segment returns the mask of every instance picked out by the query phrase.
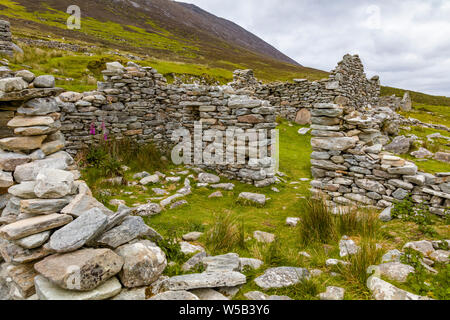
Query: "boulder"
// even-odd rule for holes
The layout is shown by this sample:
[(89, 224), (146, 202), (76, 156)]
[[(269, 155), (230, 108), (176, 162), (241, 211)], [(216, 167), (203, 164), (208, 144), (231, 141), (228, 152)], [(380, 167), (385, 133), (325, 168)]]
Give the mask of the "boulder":
[(5, 172), (0, 170), (0, 188), (8, 188), (14, 184), (14, 180), (11, 172)]
[(400, 282), (406, 282), (407, 278), (408, 278), (409, 274), (416, 272), (415, 271), (413, 267), (399, 262), (387, 262), (389, 263), (384, 263), (380, 265), (378, 265), (378, 269), (381, 275), (388, 278), (389, 279), (394, 280)]
[(183, 235), (182, 239), (185, 241), (196, 241), (204, 234), (201, 232), (193, 232)]
[(248, 258), (240, 258), (240, 270), (241, 272), (245, 270), (247, 268), (256, 270), (260, 268), (264, 263), (264, 262), (258, 259)]
[(421, 159), (429, 158), (433, 157), (434, 154), (428, 150), (422, 147), (418, 150), (410, 153), (410, 154), (416, 158)]
[(261, 231), (255, 231), (253, 235), (253, 236), (258, 242), (267, 243), (271, 243), (275, 241), (275, 235), (273, 234)]
[(0, 91), (7, 93), (7, 92), (20, 91), (25, 89), (28, 88), (28, 83), (20, 77), (10, 77), (12, 78), (8, 78), (0, 79)]
[(193, 245), (187, 242), (183, 241), (184, 242), (180, 242), (181, 252), (187, 255), (196, 253), (204, 251), (204, 248), (200, 246)]
[(105, 282), (112, 277), (120, 272), (124, 263), (123, 258), (112, 251), (108, 249), (83, 249), (78, 251), (64, 254), (59, 254), (50, 256), (35, 264), (34, 267), (41, 275), (45, 277), (53, 283), (64, 289), (80, 291), (89, 291), (94, 289)]
[(110, 279), (104, 283), (93, 290), (84, 292), (80, 291), (76, 291), (64, 289), (50, 282), (49, 280), (42, 276), (36, 276), (34, 280), (35, 284), (36, 292), (40, 300), (102, 300), (110, 298), (115, 296), (120, 293), (122, 287), (119, 281), (114, 277)]
[(164, 287), (169, 290), (173, 290), (177, 291), (182, 290), (187, 290), (207, 288), (229, 287), (233, 287), (247, 283), (246, 282), (246, 276), (238, 272), (232, 271), (226, 271), (222, 272), (214, 272), (195, 274), (182, 275), (169, 278), (165, 283)]
[(217, 176), (212, 174), (206, 173), (200, 173), (198, 177), (198, 181), (201, 183), (210, 183), (215, 184), (220, 182), (220, 177)]
[(203, 259), (208, 256), (207, 255), (206, 252), (203, 251), (196, 254), (183, 264), (182, 269), (184, 271), (189, 271), (193, 269), (197, 266), (202, 263)]
[(407, 248), (410, 248), (414, 250), (419, 252), (426, 257), (430, 256), (435, 250), (433, 246), (431, 241), (423, 240), (419, 241), (409, 242), (404, 245), (403, 250)]
[(411, 147), (413, 140), (404, 136), (398, 136), (394, 138), (394, 139), (390, 144), (384, 147), (386, 151), (390, 151), (395, 153), (398, 154), (404, 154), (408, 153)]
[(104, 246), (112, 248), (116, 248), (135, 239), (144, 237), (145, 236), (151, 236), (152, 232), (151, 228), (147, 226), (141, 217), (130, 216), (130, 217), (125, 218), (121, 224), (104, 233), (98, 238), (94, 242), (96, 246)]
[(240, 192), (238, 199), (239, 199), (260, 205), (265, 205), (266, 201), (266, 196), (262, 194), (251, 193), (247, 192), (242, 192), (241, 194)]
[(140, 206), (133, 209), (133, 214), (143, 217), (147, 217), (152, 216), (159, 214), (162, 210), (161, 206), (159, 204), (153, 203), (149, 203)]
[(278, 288), (288, 287), (294, 285), (303, 280), (309, 278), (309, 271), (303, 268), (285, 267), (279, 267), (277, 268), (273, 268), (266, 270), (262, 276), (256, 278), (255, 282), (257, 285), (265, 290), (269, 289)]
[(54, 76), (48, 75), (43, 75), (35, 78), (33, 82), (35, 88), (51, 88), (55, 87), (55, 80)]
[(114, 213), (107, 208), (101, 203), (89, 194), (80, 193), (66, 206), (61, 210), (61, 213), (70, 215), (76, 217), (78, 217), (95, 208), (99, 209), (103, 214), (110, 216)]
[(156, 175), (147, 176), (141, 179), (140, 182), (141, 185), (155, 184), (159, 182), (159, 176), (155, 174)]
[(377, 277), (372, 276), (368, 280), (367, 285), (369, 289), (372, 293), (373, 298), (376, 300), (432, 300), (431, 298), (419, 296), (398, 288), (387, 282)]
[(50, 236), (49, 246), (51, 249), (59, 253), (71, 252), (77, 250), (90, 241), (94, 239), (104, 231), (108, 223), (108, 217), (97, 208), (93, 208), (73, 221), (57, 231)]
[(51, 157), (41, 160), (37, 160), (32, 162), (17, 166), (14, 173), (14, 177), (16, 182), (20, 183), (24, 181), (34, 181), (41, 170), (48, 168), (55, 169), (65, 170), (68, 166), (67, 159), (62, 157), (52, 158)]
[(225, 255), (216, 256), (212, 256), (203, 258), (202, 263), (205, 267), (205, 272), (211, 272), (234, 271), (240, 271), (240, 262), (239, 255), (233, 253), (229, 253)]
[(311, 112), (306, 108), (302, 108), (302, 109), (298, 111), (296, 115), (295, 122), (300, 125), (306, 125), (311, 123)]
[(338, 287), (333, 286), (329, 286), (326, 288), (326, 292), (322, 293), (319, 294), (320, 301), (321, 300), (344, 300), (345, 290), (345, 289)]
[(153, 243), (147, 240), (143, 240), (135, 243), (123, 245), (115, 250), (116, 253), (123, 258), (125, 262), (122, 270), (119, 274), (120, 279), (124, 286), (130, 288), (150, 285), (158, 279), (165, 269), (167, 265), (166, 257), (163, 251)]
[(8, 241), (0, 242), (0, 253), (4, 260), (9, 263), (18, 264), (22, 264), (32, 262), (43, 258), (47, 256), (53, 252), (43, 247), (38, 248), (34, 249), (26, 249), (20, 246), (13, 242)]

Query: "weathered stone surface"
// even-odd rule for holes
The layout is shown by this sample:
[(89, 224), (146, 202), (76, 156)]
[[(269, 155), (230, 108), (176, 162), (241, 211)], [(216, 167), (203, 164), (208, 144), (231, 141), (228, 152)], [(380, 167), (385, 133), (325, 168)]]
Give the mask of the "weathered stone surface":
[(17, 166), (27, 163), (31, 161), (30, 157), (24, 154), (18, 153), (8, 152), (4, 152), (0, 150), (0, 170), (11, 172), (15, 170)]
[(389, 168), (388, 171), (389, 174), (412, 175), (416, 175), (418, 171), (418, 168), (414, 163), (410, 162), (406, 162), (404, 166), (398, 167)]
[(74, 251), (80, 248), (88, 242), (94, 239), (105, 230), (108, 223), (108, 217), (97, 208), (93, 208), (70, 223), (55, 232), (50, 238), (49, 247), (59, 253), (62, 253)]
[(135, 214), (142, 217), (146, 217), (155, 215), (159, 214), (162, 210), (162, 209), (159, 204), (153, 203), (147, 203), (147, 204), (140, 206), (134, 209), (133, 210), (133, 214)]
[(204, 251), (204, 248), (200, 246), (193, 245), (187, 242), (183, 241), (184, 242), (180, 242), (181, 252), (183, 252), (185, 254), (191, 254)]
[(42, 276), (36, 276), (34, 280), (35, 282), (36, 292), (40, 300), (102, 300), (110, 298), (115, 296), (120, 293), (122, 287), (119, 281), (114, 277), (110, 279), (98, 287), (90, 291), (85, 292), (69, 290), (63, 289), (54, 284), (52, 284), (49, 280)]
[(207, 255), (206, 252), (203, 251), (196, 254), (183, 264), (182, 269), (184, 271), (188, 271), (192, 270), (196, 267), (201, 264), (204, 258), (208, 256)]
[(74, 177), (72, 173), (67, 171), (56, 169), (44, 169), (39, 172), (36, 178), (36, 182), (34, 191), (36, 195), (40, 198), (51, 199), (58, 199), (72, 193), (74, 185)]
[(353, 240), (349, 240), (343, 239), (339, 242), (340, 256), (341, 257), (347, 257), (345, 256), (356, 254), (360, 249), (355, 243)]
[(50, 231), (45, 231), (40, 233), (36, 234), (17, 240), (16, 239), (16, 244), (17, 244), (26, 249), (32, 249), (37, 248), (44, 244), (49, 238), (51, 233)]
[(19, 70), (21, 71), (17, 71), (15, 75), (17, 76), (15, 77), (20, 77), (24, 79), (26, 81), (30, 83), (31, 82), (35, 79), (35, 75), (31, 72), (27, 70)]
[(247, 192), (244, 192), (240, 193), (238, 198), (243, 200), (258, 204), (259, 205), (265, 205), (266, 201), (266, 196), (262, 194), (251, 193)]
[(385, 194), (386, 190), (384, 186), (380, 182), (372, 180), (366, 179), (357, 179), (355, 182), (357, 186), (366, 190), (374, 192), (381, 194)]
[(0, 236), (1, 236), (9, 240), (16, 240), (32, 235), (56, 228), (67, 224), (72, 221), (72, 217), (67, 215), (61, 214), (52, 214), (50, 215), (39, 216), (15, 222), (0, 228)]
[(391, 212), (393, 207), (387, 207), (387, 208), (383, 210), (381, 214), (379, 215), (379, 219), (384, 222), (388, 222), (392, 220)]
[(30, 199), (37, 198), (36, 194), (34, 193), (35, 181), (29, 181), (25, 182), (20, 183), (22, 184), (17, 184), (13, 186), (12, 186), (8, 189), (8, 193), (16, 197), (18, 197), (24, 199)]
[(437, 152), (434, 157), (434, 159), (438, 161), (450, 163), (450, 153), (442, 152)]
[(338, 287), (333, 286), (329, 286), (326, 288), (326, 292), (322, 293), (319, 294), (320, 301), (321, 300), (344, 300), (345, 290), (345, 289)]
[(183, 235), (182, 239), (185, 241), (196, 241), (204, 234), (201, 232), (190, 232), (190, 233)]
[(30, 262), (41, 259), (48, 255), (52, 253), (52, 252), (43, 247), (35, 249), (26, 249), (18, 245), (13, 242), (6, 241), (0, 243), (0, 253), (4, 260), (9, 263), (21, 264)]
[(155, 175), (146, 176), (140, 180), (140, 184), (145, 185), (158, 183), (159, 181), (159, 176), (155, 174)]
[(114, 249), (135, 239), (140, 238), (146, 236), (151, 236), (152, 232), (151, 228), (147, 226), (141, 217), (130, 216), (130, 217), (125, 218), (123, 222), (119, 225), (108, 231), (104, 233), (98, 238), (95, 241), (95, 245), (106, 246)]
[(175, 301), (181, 300), (185, 301), (196, 300), (200, 300), (197, 296), (190, 292), (186, 291), (168, 291), (161, 293), (154, 296), (147, 300), (156, 300)]
[(422, 147), (418, 150), (410, 153), (410, 154), (416, 158), (421, 159), (429, 158), (433, 157), (434, 154), (428, 150)]
[(126, 289), (122, 289), (122, 291), (118, 295), (111, 299), (113, 300), (134, 301), (139, 301), (146, 300), (146, 289), (147, 288), (143, 287), (142, 288)]
[(27, 101), (24, 105), (17, 110), (18, 113), (23, 115), (30, 116), (44, 116), (53, 113), (61, 111), (55, 98), (51, 97), (47, 98), (38, 98)]
[(419, 252), (425, 256), (426, 257), (430, 256), (435, 250), (433, 246), (431, 241), (424, 240), (420, 241), (409, 242), (404, 245), (403, 249), (410, 248)]
[(10, 77), (12, 78), (8, 78), (0, 79), (0, 91), (7, 92), (5, 93), (10, 92), (23, 90), (27, 88), (29, 84), (20, 77)]
[(246, 282), (246, 276), (238, 272), (230, 271), (223, 272), (214, 272), (197, 274), (193, 274), (177, 276), (168, 279), (164, 285), (168, 290), (188, 290), (206, 288), (233, 287), (247, 283)]
[(384, 281), (377, 277), (372, 276), (368, 280), (368, 287), (372, 294), (375, 300), (433, 300), (426, 297), (419, 296), (398, 288), (392, 285), (385, 281)]
[(53, 118), (48, 116), (17, 116), (13, 118), (13, 119), (9, 121), (7, 125), (14, 128), (19, 127), (24, 127), (43, 126), (49, 126), (53, 124), (55, 122)]
[(95, 208), (99, 209), (103, 214), (110, 216), (113, 214), (112, 211), (107, 208), (101, 203), (89, 194), (81, 193), (76, 196), (70, 203), (61, 210), (61, 213), (72, 215), (70, 216), (78, 217)]
[(61, 199), (26, 199), (20, 201), (20, 212), (30, 214), (38, 214), (40, 215), (57, 213), (69, 203), (70, 199), (66, 198)]
[(296, 284), (304, 279), (309, 278), (309, 270), (302, 268), (286, 267), (270, 268), (261, 276), (255, 279), (255, 283), (260, 287), (266, 290), (268, 289), (277, 288), (288, 287)]
[(29, 151), (37, 149), (41, 147), (43, 141), (45, 140), (46, 136), (44, 135), (42, 136), (17, 137), (12, 137), (0, 139), (0, 147), (6, 150), (15, 151)]
[(112, 251), (108, 249), (84, 249), (66, 254), (59, 254), (50, 256), (35, 264), (34, 267), (39, 273), (55, 284), (64, 289), (80, 291), (89, 291), (96, 288), (118, 273), (121, 269), (124, 263), (123, 258)]
[(415, 272), (414, 268), (411, 266), (407, 265), (397, 262), (388, 262), (377, 266), (380, 273), (380, 275), (387, 277), (389, 279), (401, 282), (405, 282), (410, 274)]
[(220, 181), (220, 177), (217, 176), (212, 174), (206, 173), (200, 173), (198, 177), (198, 181), (201, 183), (219, 183)]
[(227, 297), (215, 290), (211, 289), (196, 289), (189, 291), (192, 293), (196, 296), (201, 300), (208, 301), (221, 301), (230, 300)]
[(307, 108), (303, 108), (297, 112), (295, 120), (296, 123), (302, 125), (310, 124), (311, 122), (311, 113)]
[(261, 231), (255, 231), (253, 235), (254, 238), (259, 242), (268, 243), (272, 243), (274, 240), (275, 242), (275, 235), (273, 234)]
[(393, 152), (397, 154), (404, 154), (408, 153), (412, 143), (412, 139), (408, 138), (404, 136), (399, 136), (395, 138), (394, 139), (389, 145), (385, 146), (385, 150)]
[(8, 172), (4, 172), (0, 170), (0, 188), (8, 188), (14, 184), (12, 173)]
[(13, 300), (22, 300), (30, 297), (35, 294), (34, 282), (34, 278), (37, 274), (33, 268), (33, 264), (22, 264), (18, 265), (8, 264), (5, 267), (7, 275), (9, 281), (8, 286), (10, 291), (10, 295)]
[(37, 160), (32, 162), (17, 166), (14, 173), (14, 177), (16, 182), (20, 183), (24, 181), (34, 181), (41, 170), (48, 168), (55, 169), (65, 170), (68, 166), (67, 159), (61, 157), (55, 158), (48, 158), (41, 160)]
[(233, 253), (229, 253), (225, 255), (207, 257), (203, 258), (202, 262), (205, 267), (205, 272), (211, 272), (234, 271), (240, 271), (240, 262), (239, 255)]
[(241, 272), (245, 270), (246, 268), (255, 269), (255, 270), (260, 268), (264, 263), (264, 262), (258, 259), (248, 258), (240, 258), (240, 270)]
[(320, 149), (336, 151), (343, 151), (348, 149), (353, 148), (358, 140), (353, 137), (332, 137), (328, 138), (312, 138), (311, 140), (311, 144), (313, 148)]
[(143, 240), (141, 241), (124, 245), (116, 249), (115, 252), (124, 259), (125, 262), (122, 270), (119, 274), (119, 277), (124, 286), (130, 288), (143, 286), (151, 284), (157, 280), (167, 266), (167, 261), (164, 252), (157, 246), (153, 243), (147, 240)]
[(429, 255), (429, 257), (434, 261), (441, 263), (447, 263), (450, 261), (449, 256), (450, 258), (450, 251), (438, 250), (437, 250)]
[(37, 88), (51, 88), (55, 87), (55, 79), (53, 76), (49, 75), (43, 75), (35, 78), (33, 83), (36, 89)]

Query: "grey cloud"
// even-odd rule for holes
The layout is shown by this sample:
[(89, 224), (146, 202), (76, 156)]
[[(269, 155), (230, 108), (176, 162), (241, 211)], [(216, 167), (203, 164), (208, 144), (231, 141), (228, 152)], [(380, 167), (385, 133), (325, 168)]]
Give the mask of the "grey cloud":
[(187, 0), (214, 14), (233, 21), (254, 33), (303, 65), (324, 70), (332, 70), (345, 53), (359, 54), (362, 58), (369, 76), (379, 74), (383, 84), (417, 91), (450, 96), (450, 36), (450, 0), (404, 0), (400, 1), (382, 0), (248, 0)]

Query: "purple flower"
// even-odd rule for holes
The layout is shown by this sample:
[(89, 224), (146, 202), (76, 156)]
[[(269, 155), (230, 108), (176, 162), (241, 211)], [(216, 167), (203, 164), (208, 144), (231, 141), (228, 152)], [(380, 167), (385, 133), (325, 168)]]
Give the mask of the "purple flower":
[(105, 124), (106, 123), (102, 122), (101, 127), (102, 127), (102, 131), (105, 131), (106, 129)]
[(108, 139), (106, 132), (104, 135), (104, 140), (107, 141)]
[(95, 127), (94, 123), (91, 123), (90, 129), (90, 133), (91, 135), (95, 135), (96, 133)]

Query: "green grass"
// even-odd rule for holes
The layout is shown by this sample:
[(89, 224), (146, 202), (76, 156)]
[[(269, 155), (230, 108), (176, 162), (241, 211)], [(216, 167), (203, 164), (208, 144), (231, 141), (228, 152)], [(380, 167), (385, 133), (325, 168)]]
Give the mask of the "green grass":
[[(247, 292), (256, 290), (261, 291), (253, 280), (264, 273), (267, 268), (281, 266), (303, 267), (310, 269), (318, 269), (324, 272), (321, 276), (291, 287), (266, 291), (270, 295), (285, 295), (298, 300), (318, 300), (317, 294), (325, 291), (327, 286), (338, 286), (346, 289), (345, 300), (366, 300), (371, 298), (370, 292), (362, 284), (366, 277), (362, 270), (370, 263), (377, 262), (380, 254), (365, 250), (361, 256), (356, 257), (355, 270), (339, 270), (327, 267), (325, 263), (328, 258), (339, 258), (338, 240), (345, 233), (359, 245), (370, 238), (383, 246), (383, 253), (394, 248), (401, 249), (407, 241), (431, 239), (419, 231), (415, 224), (394, 220), (381, 226), (373, 222), (364, 210), (361, 222), (335, 220), (337, 236), (326, 244), (318, 242), (302, 245), (299, 227), (290, 227), (285, 224), (286, 217), (303, 217), (306, 211), (306, 201), (300, 197), (309, 197), (309, 182), (300, 182), (299, 178), (311, 178), (309, 159), (311, 151), (309, 134), (302, 136), (297, 133), (300, 126), (283, 121), (280, 125), (280, 171), (285, 173), (287, 182), (276, 186), (281, 193), (272, 192), (271, 187), (259, 189), (253, 186), (232, 181), (236, 186), (233, 191), (222, 191), (224, 198), (207, 198), (214, 190), (206, 188), (196, 188), (195, 182), (191, 181), (194, 189), (192, 194), (186, 197), (189, 205), (171, 210), (165, 210), (160, 214), (144, 220), (167, 239), (180, 238), (185, 233), (197, 231), (206, 232), (195, 244), (202, 244), (210, 254), (238, 253), (241, 257), (257, 258), (265, 262), (260, 270), (246, 270), (247, 282), (234, 299), (245, 299), (243, 295)], [(101, 177), (94, 174), (95, 170), (89, 169), (83, 172), (83, 177), (97, 194), (107, 189), (113, 194), (100, 198), (106, 203), (111, 199), (124, 199), (127, 205), (144, 204), (155, 196), (150, 188), (163, 186), (172, 193), (182, 187), (182, 183), (161, 183), (147, 188), (127, 186), (112, 186), (98, 182)], [(235, 203), (239, 193), (244, 191), (262, 193), (271, 198), (264, 207), (244, 206)], [(181, 266), (189, 257), (180, 255), (172, 243), (162, 244), (177, 264), (167, 269), (165, 274), (170, 276), (182, 274)], [(277, 240), (271, 244), (259, 244), (251, 237), (256, 230), (274, 233)], [(440, 235), (432, 239), (450, 237), (448, 226), (442, 220), (435, 218), (434, 228)], [(169, 166), (164, 172), (168, 174), (186, 169), (181, 167)], [(140, 170), (135, 168), (124, 175), (126, 179), (132, 181), (132, 175)], [(309, 252), (311, 259), (299, 255), (301, 251)], [(343, 272), (342, 276), (331, 276), (330, 272)], [(207, 241), (211, 233), (215, 235), (212, 241)], [(134, 192), (131, 196), (123, 192)], [(229, 217), (227, 222), (223, 217)], [(225, 178), (221, 182), (228, 182)], [(112, 209), (117, 209), (108, 205)]]
[(408, 118), (411, 117), (426, 123), (441, 125), (446, 125), (444, 126), (450, 127), (450, 106), (446, 105), (433, 105), (417, 103), (413, 103), (413, 110), (409, 112), (400, 112), (400, 114)]

